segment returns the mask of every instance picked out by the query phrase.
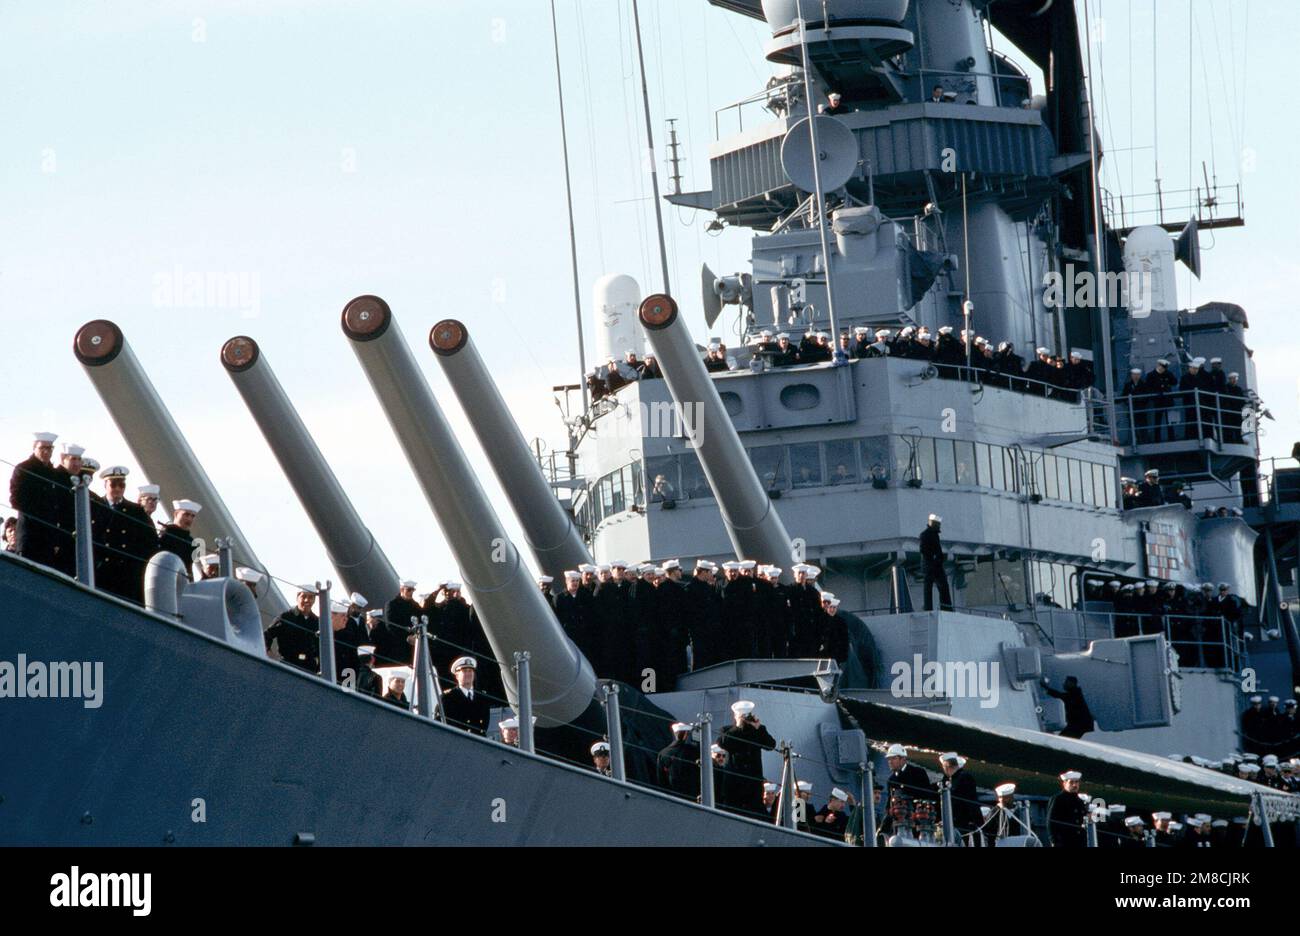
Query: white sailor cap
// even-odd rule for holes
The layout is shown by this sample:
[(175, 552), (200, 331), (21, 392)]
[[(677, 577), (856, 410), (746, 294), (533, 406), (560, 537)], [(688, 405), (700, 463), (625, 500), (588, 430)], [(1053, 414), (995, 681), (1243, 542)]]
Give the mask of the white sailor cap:
[(235, 570), (235, 576), (237, 580), (252, 584), (256, 584), (260, 582), (265, 578), (264, 574), (256, 570), (246, 567), (240, 567)]
[(664, 562), (662, 568), (666, 571), (680, 569), (681, 565), (679, 559), (671, 559)]
[(1064, 782), (1081, 780), (1082, 776), (1081, 772), (1074, 770), (1070, 770), (1059, 775), (1059, 779)]
[(1172, 813), (1167, 811), (1160, 811), (1156, 812), (1153, 812), (1152, 817), (1154, 821), (1167, 821), (1172, 819)]
[(610, 746), (608, 742), (604, 741), (598, 741), (591, 746), (590, 753), (594, 756), (608, 756), (610, 753)]
[(765, 329), (760, 332), (761, 337), (767, 339), (772, 338), (774, 333), (771, 330)]
[(452, 673), (457, 672), (462, 669), (477, 669), (477, 661), (471, 656), (466, 655), (458, 658), (453, 662), (450, 669)]
[(817, 566), (805, 563), (795, 570), (803, 572), (806, 577), (810, 579), (816, 579), (820, 574), (821, 570)]
[(796, 781), (796, 789), (801, 792), (811, 792), (813, 788), (813, 785), (811, 781), (803, 780)]
[(930, 337), (930, 332), (928, 328), (924, 326), (921, 326), (916, 333), (918, 338), (924, 337), (926, 338)]
[(458, 591), (462, 590), (462, 584), (458, 581), (453, 581), (449, 580), (443, 584), (446, 591)]
[(1133, 368), (1129, 370), (1130, 375), (1135, 375), (1139, 376), (1142, 374), (1142, 370), (1139, 368)]
[(1106, 584), (1109, 588), (1110, 586), (1117, 587), (1121, 587), (1122, 583), (1118, 580), (1110, 580)]
[(58, 438), (58, 434), (49, 432), (34, 432), (33, 434), (34, 442), (53, 444)]
[(822, 339), (829, 340), (830, 336), (828, 332), (822, 331), (818, 331), (815, 336), (818, 339)]
[(1144, 822), (1142, 818), (1138, 816), (1129, 816), (1124, 821), (1125, 826), (1131, 828), (1144, 825)]
[(78, 444), (70, 442), (64, 442), (61, 447), (62, 454), (68, 456), (84, 456), (85, 448)]
[(206, 567), (219, 565), (219, 554), (204, 554), (199, 561), (199, 565)]
[(831, 790), (831, 798), (840, 800), (842, 802), (847, 802), (848, 794), (840, 788), (836, 787)]
[(1159, 477), (1160, 472), (1157, 468), (1153, 468), (1145, 470), (1144, 475), (1146, 477)]
[(1126, 806), (1123, 804), (1111, 804), (1107, 807), (1109, 812), (1115, 814), (1122, 814), (1126, 812)]
[(765, 793), (772, 793), (778, 790), (778, 785), (769, 781), (765, 781), (763, 785), (763, 789)]
[(628, 568), (629, 564), (626, 560), (613, 560), (610, 564), (610, 569), (624, 569)]
[(690, 723), (676, 722), (671, 725), (671, 732), (675, 734), (685, 732), (691, 731), (693, 727)]
[(725, 754), (726, 752), (719, 744), (715, 743), (710, 746), (710, 754), (712, 755)]
[(643, 563), (637, 568), (638, 574), (643, 575), (656, 572), (656, 567), (650, 563)]
[(855, 334), (859, 335), (863, 335), (869, 333), (869, 328), (865, 326), (858, 326), (853, 329)]
[(354, 592), (350, 594), (349, 599), (350, 603), (358, 607), (363, 609), (368, 606), (368, 600), (358, 592)]
[(125, 479), (129, 474), (129, 469), (124, 466), (111, 466), (102, 470), (100, 474), (100, 479)]
[(1240, 375), (1238, 372), (1231, 372), (1227, 375), (1229, 379), (1239, 379)]
[(500, 720), (497, 726), (501, 729), (513, 729), (517, 730), (519, 726), (519, 721), (517, 717), (510, 717)]
[(938, 759), (942, 763), (956, 763), (959, 768), (964, 766), (966, 759), (955, 752), (947, 752), (940, 755)]
[(1276, 703), (1279, 701), (1279, 697), (1275, 695), (1270, 695), (1267, 700), (1271, 703)]
[(950, 335), (954, 330), (952, 326), (943, 326), (938, 329), (938, 333), (941, 335)]
[(1214, 364), (1219, 363), (1217, 364), (1222, 364), (1222, 358), (1217, 356), (1209, 358), (1209, 363)]
[(721, 346), (720, 342), (715, 341), (711, 341), (708, 347), (710, 351), (715, 351), (719, 350)]
[(180, 499), (172, 502), (173, 511), (184, 511), (191, 512), (196, 514), (200, 512), (202, 508), (200, 504), (190, 499)]
[(827, 603), (836, 600), (836, 596), (834, 594), (827, 591), (822, 591), (821, 595), (821, 599), (822, 603)]
[(916, 332), (916, 328), (913, 326), (906, 326), (899, 331), (899, 337), (909, 337)]
[(1072, 359), (1081, 359), (1082, 357), (1081, 352), (1072, 348), (1068, 356)]
[(336, 614), (345, 614), (348, 608), (347, 603), (337, 599), (331, 599), (330, 606), (331, 613)]
[(931, 522), (942, 523), (942, 517), (937, 514), (931, 513), (928, 517), (928, 521)]
[(725, 571), (738, 571), (740, 567), (740, 562), (732, 560), (722, 562), (722, 569)]
[(357, 650), (359, 656), (373, 656), (376, 650), (375, 645), (358, 645)]
[(743, 570), (754, 570), (757, 566), (757, 562), (754, 560), (743, 560), (739, 562), (739, 568)]
[(778, 341), (790, 341), (790, 336), (788, 332), (782, 332), (777, 335)]
[(1209, 822), (1212, 818), (1211, 814), (1201, 813), (1197, 813), (1194, 817), (1204, 822)]
[(539, 585), (548, 584), (552, 584), (554, 581), (554, 577), (546, 575), (541, 575), (537, 577), (537, 581)]
[(160, 494), (160, 486), (156, 484), (145, 484), (137, 487), (137, 494), (142, 497), (151, 495), (157, 498)]
[(888, 329), (879, 329), (874, 333), (876, 338), (886, 338), (891, 336), (892, 332)]
[(771, 578), (779, 578), (784, 571), (779, 567), (769, 565), (765, 567), (766, 574)]
[(747, 715), (752, 713), (756, 707), (752, 701), (746, 700), (739, 700), (731, 705), (731, 711), (736, 715)]
[(1269, 754), (1264, 756), (1261, 763), (1266, 767), (1276, 767), (1278, 764), (1278, 757), (1274, 754)]
[(1157, 360), (1157, 365), (1167, 367), (1171, 364), (1168, 359), (1161, 358)]
[(903, 745), (897, 743), (893, 743), (887, 748), (885, 756), (887, 757), (907, 757), (907, 752)]
[[(1200, 828), (1203, 824), (1202, 820), (1195, 816), (1186, 817), (1186, 825), (1192, 828)], [(1177, 824), (1171, 823), (1171, 827)]]
[(975, 334), (973, 330), (964, 329), (959, 333), (963, 339), (969, 338)]
[(578, 572), (585, 574), (589, 573), (593, 574), (599, 571), (595, 565), (588, 563), (583, 563), (578, 566)]
[(1159, 583), (1153, 580), (1149, 580), (1145, 582), (1145, 586), (1149, 588), (1155, 588), (1159, 587)]
[(1183, 827), (1183, 823), (1176, 821), (1170, 821), (1168, 825), (1168, 830), (1171, 832), (1175, 832), (1180, 831)]
[(1036, 350), (1036, 354), (1040, 356), (1045, 356), (1050, 354), (1050, 350), (1045, 347), (1038, 347)]
[(1206, 359), (1203, 357), (1196, 357), (1191, 361), (1189, 366), (1192, 368), (1200, 368), (1206, 363)]
[(841, 600), (837, 598), (833, 598), (830, 600), (824, 602), (828, 608), (832, 611), (836, 610), (841, 604)]
[(597, 563), (597, 572), (601, 573), (612, 572), (612, 565), (608, 563)]
[(1210, 823), (1212, 828), (1227, 828), (1229, 825), (1229, 821), (1225, 819), (1215, 819)]
[(995, 787), (995, 793), (1000, 798), (1013, 795), (1016, 791), (1016, 785), (1013, 783), (1004, 783)]
[(697, 559), (694, 567), (696, 571), (716, 571), (717, 567), (717, 564), (707, 559)]

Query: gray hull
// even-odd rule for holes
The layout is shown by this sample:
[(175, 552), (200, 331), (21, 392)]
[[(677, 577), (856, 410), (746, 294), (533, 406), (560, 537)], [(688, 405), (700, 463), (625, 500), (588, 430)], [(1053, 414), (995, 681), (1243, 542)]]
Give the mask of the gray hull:
[[(306, 832), (320, 845), (693, 845), (826, 844), (821, 840), (711, 811), (652, 791), (630, 787), (408, 715), (384, 703), (343, 691), (282, 664), (253, 656), (9, 557), (0, 557), (0, 661), (87, 661), (103, 663), (102, 705), (88, 710), (81, 699), (7, 698), (0, 702), (0, 733), (10, 754), (0, 762), (0, 843), (8, 845), (289, 845)], [(193, 821), (201, 805), (206, 821)]]

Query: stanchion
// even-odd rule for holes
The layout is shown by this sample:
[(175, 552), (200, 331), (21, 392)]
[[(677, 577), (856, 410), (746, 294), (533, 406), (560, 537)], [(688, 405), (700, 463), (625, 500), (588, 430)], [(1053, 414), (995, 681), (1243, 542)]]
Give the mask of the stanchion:
[(75, 514), (75, 538), (76, 580), (90, 588), (95, 588), (93, 548), (93, 536), (90, 506), (90, 479), (78, 475), (72, 479)]
[(701, 731), (700, 752), (701, 787), (701, 804), (712, 809), (716, 806), (712, 755), (711, 750), (713, 739), (711, 720), (711, 714), (705, 713), (698, 716)]
[[(322, 587), (320, 582), (315, 583), (320, 611), (319, 646), (320, 674), (325, 680), (331, 683), (336, 682), (336, 667), (334, 650), (332, 612), (330, 594), (332, 583), (327, 580)], [(230, 577), (226, 570), (230, 558), (229, 540), (219, 540), (221, 571), (221, 576)]]
[(535, 753), (534, 730), (532, 712), (531, 681), (529, 665), (530, 655), (527, 651), (513, 653), (516, 666), (517, 680), (520, 749), (529, 753)]
[(619, 700), (619, 685), (612, 681), (604, 685), (604, 696), (607, 718), (607, 732), (611, 753), (611, 773), (613, 778), (621, 782), (626, 782), (626, 775)]

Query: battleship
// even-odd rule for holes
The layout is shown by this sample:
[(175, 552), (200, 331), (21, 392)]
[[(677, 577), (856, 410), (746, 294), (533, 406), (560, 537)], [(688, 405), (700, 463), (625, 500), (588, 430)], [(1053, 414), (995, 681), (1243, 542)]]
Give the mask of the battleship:
[[(750, 122), (712, 145), (708, 190), (654, 192), (657, 216), (665, 203), (752, 233), (750, 270), (702, 272), (688, 294), (669, 283), (660, 216), (661, 284), (612, 273), (595, 282), (590, 311), (597, 363), (652, 355), (663, 376), (590, 395), (591, 382), (568, 386), (567, 451), (543, 454), (526, 441), (464, 321), (426, 321), (373, 295), (340, 298), (340, 330), (411, 468), (471, 597), (505, 690), (484, 738), (445, 723), (426, 623), (414, 622), (413, 696), (405, 710), (341, 684), (327, 628), (317, 675), (267, 656), (263, 629), (290, 608), (116, 323), (98, 318), (76, 331), (72, 351), (148, 480), (202, 504), (192, 532), (221, 554), (218, 576), (190, 583), (182, 560), (162, 551), (144, 569), (144, 607), (96, 589), (88, 489), (77, 487), (76, 575), (0, 553), (0, 657), (28, 699), (0, 704), (0, 730), (16, 755), (0, 763), (0, 843), (52, 845), (842, 845), (798, 822), (798, 782), (873, 803), (892, 743), (938, 775), (938, 752), (959, 751), (992, 815), (1003, 784), (1017, 785), (1019, 834), (999, 845), (1037, 845), (1061, 770), (1080, 770), (1088, 795), (1138, 814), (1166, 810), (1294, 831), (1299, 797), (1210, 767), (1245, 749), (1241, 718), (1251, 692), (1288, 696), (1300, 675), (1300, 638), (1284, 590), (1297, 574), (1300, 470), (1261, 461), (1257, 422), (1261, 412), (1243, 308), (1224, 301), (1180, 309), (1174, 267), (1200, 268), (1199, 232), (1245, 223), (1208, 184), (1187, 215), (1134, 225), (1099, 186), (1103, 138), (1092, 122), (1089, 44), (1071, 0), (707, 0), (717, 9), (766, 23), (772, 79), (743, 103)], [(551, 577), (619, 559), (777, 563), (782, 584), (815, 565), (849, 636), (844, 658), (730, 659), (636, 684), (610, 682), (561, 625), (529, 568)], [(235, 335), (197, 379), (232, 381), (326, 548), (339, 585), (314, 583), (327, 610), (331, 588), (388, 600), (400, 579), (284, 391), (255, 335)], [(762, 754), (762, 773), (777, 787), (772, 822), (717, 809), (711, 758), (701, 758), (698, 803), (655, 785), (655, 755), (684, 723), (705, 752), (740, 702), (751, 702), (778, 745)], [(953, 361), (887, 351), (899, 331), (986, 336), (1025, 351), (1090, 364), (1088, 383), (1072, 386), (981, 366), (971, 339)], [(1243, 607), (1236, 626), (1184, 631), (1176, 613), (1140, 617), (1115, 592), (1148, 582), (1194, 590), (1222, 582)], [(438, 362), (508, 498), (491, 503), (412, 348)], [(1124, 393), (1127, 374), (1187, 370), (1213, 357), (1237, 377), (1241, 397), (1216, 390)], [(950, 599), (932, 607), (920, 533), (940, 516)], [(1124, 480), (1146, 476), (1181, 483), (1193, 503), (1131, 503)], [(829, 336), (825, 360), (781, 361), (772, 350), (777, 334)], [(1083, 691), (1096, 726), (1074, 738), (1058, 688), (1071, 677)], [(1051, 286), (1080, 275), (1126, 287), (1079, 304)], [(30, 660), (47, 667), (95, 693), (30, 691)], [(689, 332), (684, 309), (701, 310), (709, 329), (734, 315), (738, 340)], [(890, 844), (958, 844), (947, 815), (929, 837), (894, 833)], [(880, 353), (844, 353), (839, 335), (877, 337)], [(612, 751), (608, 772), (590, 769), (589, 745), (604, 739)], [(864, 808), (856, 841), (874, 847), (877, 810)], [(500, 515), (508, 507), (524, 534), (512, 543)], [(504, 744), (500, 723), (513, 716), (521, 737)], [(1038, 94), (1019, 58), (1048, 77)], [(237, 567), (261, 574), (256, 591), (234, 575)], [(410, 344), (398, 320), (428, 339)]]

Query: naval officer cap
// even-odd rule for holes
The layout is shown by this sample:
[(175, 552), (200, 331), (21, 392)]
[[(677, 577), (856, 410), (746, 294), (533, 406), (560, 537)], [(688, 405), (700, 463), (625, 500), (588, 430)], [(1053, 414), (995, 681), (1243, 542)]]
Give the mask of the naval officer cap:
[(173, 511), (184, 511), (197, 514), (202, 510), (202, 506), (195, 501), (188, 499), (180, 499), (172, 502)]
[(1013, 795), (1016, 791), (1016, 784), (1007, 782), (999, 785), (995, 788), (995, 792), (998, 797), (1001, 798)]
[(124, 480), (129, 474), (129, 469), (124, 466), (111, 466), (101, 471), (100, 478), (104, 480)]
[(64, 442), (61, 447), (62, 454), (68, 456), (84, 456), (85, 448), (78, 444), (70, 442)]
[(897, 757), (907, 758), (907, 754), (906, 750), (902, 744), (894, 743), (887, 748), (885, 756), (888, 758)]
[(1059, 775), (1059, 779), (1064, 782), (1081, 780), (1082, 776), (1081, 772), (1074, 770), (1070, 770)]
[(731, 705), (731, 711), (736, 715), (747, 715), (752, 713), (756, 707), (752, 701), (746, 700), (739, 700)]
[(456, 659), (451, 666), (451, 672), (455, 673), (463, 669), (477, 669), (477, 661), (471, 656), (463, 656)]
[(34, 442), (49, 444), (53, 444), (58, 438), (58, 434), (49, 432), (40, 431), (33, 433)]

